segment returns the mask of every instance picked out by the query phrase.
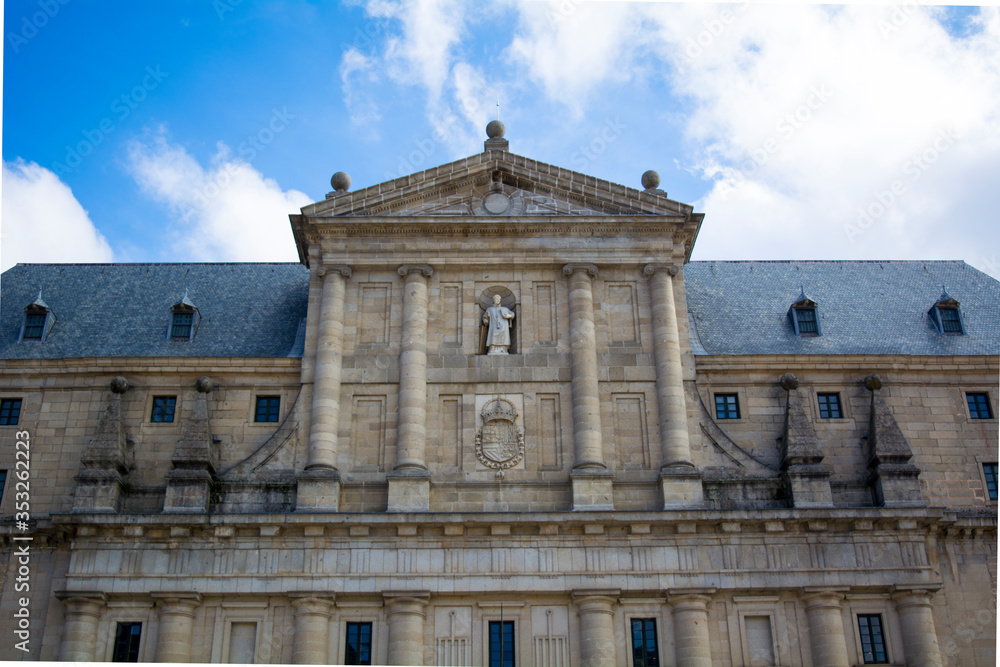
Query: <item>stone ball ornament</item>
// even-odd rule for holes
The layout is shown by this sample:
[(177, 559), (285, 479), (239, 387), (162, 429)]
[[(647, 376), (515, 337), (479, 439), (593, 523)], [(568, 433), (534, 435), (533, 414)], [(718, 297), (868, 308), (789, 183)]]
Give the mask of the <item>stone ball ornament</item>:
[(660, 175), (654, 170), (648, 170), (642, 174), (641, 181), (643, 187), (647, 190), (656, 189), (660, 183)]
[(351, 185), (351, 177), (346, 173), (338, 170), (331, 178), (331, 185), (336, 192), (344, 192), (348, 191)]
[(870, 391), (876, 391), (882, 388), (883, 384), (882, 380), (879, 375), (873, 373), (865, 377), (862, 384)]
[(122, 376), (115, 376), (110, 383), (110, 388), (113, 393), (118, 394), (124, 394), (130, 387), (130, 386), (126, 378)]
[(503, 138), (505, 133), (505, 126), (500, 120), (494, 120), (489, 122), (486, 128), (487, 136), (491, 139), (496, 139)]
[(799, 385), (799, 381), (795, 375), (791, 373), (785, 373), (779, 380), (779, 386), (786, 391), (791, 391), (797, 389)]
[(207, 376), (201, 376), (196, 380), (195, 387), (199, 393), (207, 393), (213, 390), (214, 384), (211, 378)]

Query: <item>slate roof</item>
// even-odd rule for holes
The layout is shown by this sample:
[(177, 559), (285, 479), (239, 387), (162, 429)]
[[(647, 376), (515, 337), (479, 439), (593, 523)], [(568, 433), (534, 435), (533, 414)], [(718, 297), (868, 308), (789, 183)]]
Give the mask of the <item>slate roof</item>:
[[(810, 354), (1000, 355), (1000, 283), (963, 262), (755, 261), (691, 262), (683, 268), (694, 354)], [(220, 264), (19, 264), (0, 276), (0, 359), (111, 357), (224, 357), (269, 358), (302, 356), (309, 273), (300, 263)], [(960, 304), (967, 336), (938, 335), (927, 313), (942, 294), (942, 284)], [(35, 301), (39, 291), (56, 319), (44, 342), (17, 342), (26, 306)], [(182, 299), (185, 290), (201, 316), (193, 342), (167, 341), (171, 307)], [(795, 337), (787, 311), (803, 290), (818, 306), (822, 335), (814, 338)]]
[[(272, 358), (302, 355), (302, 323), (306, 315), (309, 275), (305, 266), (287, 263), (211, 263), (203, 264), (19, 264), (0, 275), (0, 358), (11, 359), (39, 358), (44, 359), (94, 357), (223, 357)], [(17, 342), (26, 306), (33, 302), (40, 291), (56, 320), (45, 341)], [(186, 287), (189, 299), (198, 309), (199, 319), (194, 339), (188, 342), (167, 341), (172, 306), (182, 300)]]
[[(1000, 355), (1000, 282), (961, 261), (712, 261), (688, 263), (683, 270), (690, 320), (695, 327), (701, 350), (695, 345), (695, 354), (841, 355), (845, 354), (962, 355)], [(937, 333), (927, 312), (940, 298), (943, 286), (960, 304), (967, 335), (947, 336)], [(817, 303), (822, 336), (807, 338), (796, 337), (787, 314), (791, 304), (799, 299), (802, 290)]]

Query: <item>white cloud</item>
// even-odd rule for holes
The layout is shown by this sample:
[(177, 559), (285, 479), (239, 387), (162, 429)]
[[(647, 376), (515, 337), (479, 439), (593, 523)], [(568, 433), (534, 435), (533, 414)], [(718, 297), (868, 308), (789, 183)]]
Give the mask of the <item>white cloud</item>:
[[(372, 58), (367, 56), (356, 48), (352, 47), (344, 52), (339, 70), (345, 105), (349, 111), (352, 125), (370, 127), (381, 118), (377, 104), (367, 90), (365, 84), (373, 83), (378, 80), (377, 69)], [(378, 138), (376, 133), (372, 138)]]
[(275, 181), (267, 178), (245, 161), (231, 157), (229, 149), (220, 143), (216, 154), (207, 168), (198, 163), (182, 146), (169, 143), (161, 132), (129, 145), (129, 164), (133, 177), (143, 190), (156, 200), (167, 204), (176, 216), (175, 227), (169, 232), (169, 239), (178, 260), (195, 261), (297, 261), (297, 254), (287, 215), (312, 202), (308, 196), (296, 190), (283, 191)]
[(70, 188), (52, 172), (34, 163), (18, 159), (12, 162), (2, 162), (2, 198), (0, 232), (0, 271), (6, 270), (16, 263), (43, 263), (62, 262), (83, 263), (112, 261), (113, 253), (105, 237), (96, 229), (87, 212), (75, 198)]

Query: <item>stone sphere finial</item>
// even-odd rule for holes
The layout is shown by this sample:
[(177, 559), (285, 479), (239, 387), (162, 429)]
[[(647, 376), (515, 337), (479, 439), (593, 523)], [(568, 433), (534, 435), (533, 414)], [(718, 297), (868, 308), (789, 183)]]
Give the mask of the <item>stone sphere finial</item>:
[(494, 120), (489, 122), (486, 128), (487, 136), (491, 139), (496, 139), (503, 138), (505, 131), (505, 126), (500, 120)]
[(791, 391), (797, 389), (799, 385), (799, 381), (795, 375), (791, 373), (786, 373), (779, 378), (779, 386), (786, 391)]
[(207, 393), (213, 390), (214, 386), (213, 382), (210, 377), (206, 376), (201, 376), (196, 380), (195, 387), (199, 393)]
[(126, 378), (122, 376), (115, 376), (110, 383), (110, 388), (113, 393), (118, 394), (124, 394), (130, 387)]
[(641, 183), (646, 190), (655, 189), (660, 185), (660, 175), (654, 170), (648, 170), (642, 174)]
[(882, 388), (883, 383), (879, 375), (873, 373), (866, 376), (863, 381), (863, 385), (870, 391), (876, 391)]
[(351, 185), (351, 177), (345, 172), (340, 171), (333, 174), (331, 181), (331, 185), (336, 192), (344, 192), (348, 191)]

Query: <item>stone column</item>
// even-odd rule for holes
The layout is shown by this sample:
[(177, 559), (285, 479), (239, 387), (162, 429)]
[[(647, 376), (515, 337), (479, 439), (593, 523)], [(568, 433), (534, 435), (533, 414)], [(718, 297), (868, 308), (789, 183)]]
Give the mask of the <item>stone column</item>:
[(580, 626), (580, 664), (584, 667), (614, 667), (616, 663), (616, 648), (614, 628), (614, 606), (620, 591), (605, 591), (573, 591), (573, 598), (576, 605)]
[(107, 598), (101, 593), (60, 592), (56, 594), (64, 606), (63, 631), (58, 660), (65, 662), (97, 662), (96, 645), (98, 623)]
[(429, 601), (429, 592), (416, 592), (384, 593), (388, 626), (388, 665), (424, 665), (424, 623), (426, 615), (425, 609)]
[(352, 274), (351, 268), (343, 265), (324, 265), (316, 272), (324, 280), (317, 337), (307, 465), (304, 474), (299, 477), (297, 500), (297, 510), (338, 511), (340, 478), (336, 466), (340, 403), (345, 290), (347, 280)]
[(841, 601), (843, 597), (843, 592), (829, 590), (807, 592), (804, 598), (809, 627), (809, 633), (814, 667), (848, 667), (849, 663), (843, 624)]
[(649, 278), (653, 329), (659, 429), (661, 442), (661, 485), (665, 509), (702, 506), (704, 500), (701, 478), (691, 460), (686, 397), (684, 388), (680, 338), (672, 279), (680, 272), (676, 265), (652, 263), (644, 266), (643, 273)]
[(709, 592), (700, 593), (684, 593), (668, 596), (672, 607), (675, 644), (675, 655), (677, 667), (712, 667), (711, 643), (708, 627), (708, 604), (711, 600)]
[(329, 628), (332, 601), (307, 594), (291, 594), (294, 611), (294, 645), (292, 659), (293, 664), (328, 664)]
[(428, 265), (405, 265), (398, 268), (398, 273), (404, 278), (401, 351), (399, 363), (400, 369), (396, 462), (392, 472), (387, 476), (389, 484), (388, 511), (427, 511), (429, 507), (430, 476), (427, 470), (425, 456), (426, 434), (426, 410), (428, 279), (434, 271)]
[(201, 600), (200, 594), (154, 594), (153, 598), (158, 600), (159, 611), (158, 636), (154, 661), (161, 663), (182, 663), (191, 661), (192, 632), (196, 609)]
[(932, 612), (931, 597), (934, 591), (914, 589), (915, 590), (899, 590), (892, 596), (899, 617), (906, 663), (910, 667), (940, 667), (944, 664), (940, 651)]
[(598, 269), (594, 264), (574, 263), (563, 266), (563, 274), (569, 277), (570, 341), (571, 353), (573, 432), (575, 460), (571, 478), (574, 510), (613, 510), (613, 492), (611, 474), (603, 460), (603, 445), (600, 412), (600, 402), (592, 288), (592, 278), (597, 275)]

